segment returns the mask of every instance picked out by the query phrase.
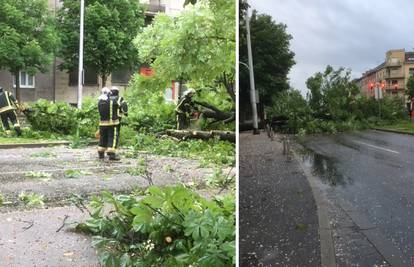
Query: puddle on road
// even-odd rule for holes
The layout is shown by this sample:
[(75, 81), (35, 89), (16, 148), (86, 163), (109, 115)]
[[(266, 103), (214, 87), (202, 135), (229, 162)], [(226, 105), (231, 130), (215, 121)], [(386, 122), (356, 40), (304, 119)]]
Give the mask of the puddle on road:
[(336, 167), (336, 163), (335, 159), (330, 158), (321, 154), (317, 153), (310, 149), (306, 148), (300, 151), (301, 159), (305, 166), (305, 167), (309, 168), (312, 174), (320, 179), (323, 183), (328, 184), (332, 186), (337, 186), (339, 185), (344, 186), (348, 184), (352, 184), (353, 183), (352, 179), (341, 174)]

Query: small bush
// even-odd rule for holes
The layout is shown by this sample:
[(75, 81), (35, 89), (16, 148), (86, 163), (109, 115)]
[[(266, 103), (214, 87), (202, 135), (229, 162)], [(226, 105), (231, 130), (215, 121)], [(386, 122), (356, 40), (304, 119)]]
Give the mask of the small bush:
[[(26, 112), (26, 116), (34, 131), (46, 132), (64, 135), (76, 135), (82, 137), (91, 138), (98, 129), (99, 115), (97, 107), (97, 100), (90, 98), (85, 98), (84, 100), (82, 109), (80, 110), (64, 102), (58, 102), (54, 103), (43, 99), (41, 99), (31, 105), (28, 112)], [(36, 134), (31, 131), (29, 134), (36, 138)]]

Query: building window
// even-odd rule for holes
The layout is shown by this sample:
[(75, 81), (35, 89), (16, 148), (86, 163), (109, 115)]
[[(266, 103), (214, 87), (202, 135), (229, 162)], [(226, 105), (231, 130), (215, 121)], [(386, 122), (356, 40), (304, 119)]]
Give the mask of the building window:
[[(19, 74), (20, 78), (20, 87), (23, 88), (35, 88), (35, 77), (30, 75), (26, 72), (25, 71), (21, 71)], [(13, 78), (13, 87), (16, 87), (16, 80), (14, 75)]]
[(167, 88), (165, 92), (165, 100), (168, 102), (174, 102), (173, 93), (173, 92), (172, 88)]
[(409, 68), (409, 75), (412, 76), (414, 75), (414, 68)]
[(132, 76), (134, 72), (129, 70), (124, 69), (120, 69), (113, 72), (111, 76), (112, 80), (111, 79), (112, 83), (116, 84), (127, 85)]
[[(97, 71), (91, 68), (87, 68), (85, 69), (84, 78), (84, 85), (88, 86), (93, 86), (98, 85), (98, 78)], [(74, 86), (78, 85), (78, 71), (77, 69), (69, 73), (69, 86)]]
[(397, 58), (392, 58), (391, 57), (390, 62), (394, 64), (399, 64), (400, 62), (401, 61)]

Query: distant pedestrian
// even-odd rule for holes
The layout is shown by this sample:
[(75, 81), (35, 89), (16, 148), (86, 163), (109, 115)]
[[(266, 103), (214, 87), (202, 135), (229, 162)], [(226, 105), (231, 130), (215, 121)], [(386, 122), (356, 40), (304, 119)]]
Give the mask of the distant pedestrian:
[(6, 133), (10, 133), (9, 119), (13, 124), (14, 130), (15, 130), (18, 136), (20, 136), (22, 132), (21, 131), (20, 124), (17, 117), (16, 110), (21, 108), (20, 107), (18, 103), (18, 102), (10, 92), (6, 91), (0, 86), (0, 116), (2, 121), (3, 127), (6, 132)]

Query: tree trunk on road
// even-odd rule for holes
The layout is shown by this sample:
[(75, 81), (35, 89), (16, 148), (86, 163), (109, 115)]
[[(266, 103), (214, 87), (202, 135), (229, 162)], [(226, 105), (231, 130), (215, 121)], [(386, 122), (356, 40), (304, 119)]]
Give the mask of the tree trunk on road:
[(166, 134), (173, 137), (184, 140), (185, 139), (199, 139), (206, 140), (217, 137), (221, 140), (223, 140), (235, 143), (235, 132), (227, 131), (215, 131), (217, 130), (209, 131), (203, 131), (181, 130), (168, 130), (167, 129)]

